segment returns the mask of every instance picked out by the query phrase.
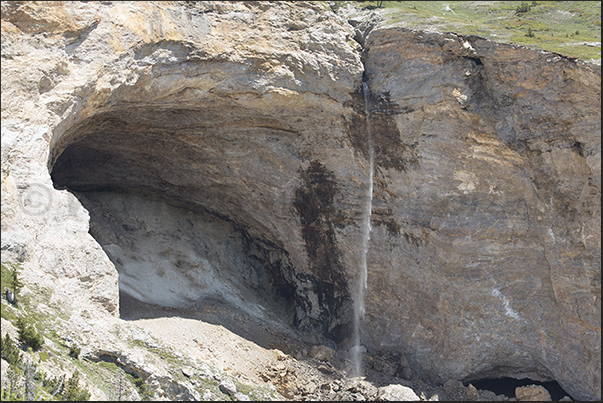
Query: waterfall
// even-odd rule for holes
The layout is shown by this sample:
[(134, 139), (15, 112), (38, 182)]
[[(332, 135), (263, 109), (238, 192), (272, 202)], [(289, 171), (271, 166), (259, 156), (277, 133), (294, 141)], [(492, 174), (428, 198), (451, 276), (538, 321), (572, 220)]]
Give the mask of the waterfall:
[(367, 136), (369, 165), (368, 169), (369, 183), (367, 194), (367, 200), (363, 226), (362, 252), (357, 294), (354, 303), (354, 323), (353, 346), (351, 351), (353, 364), (353, 376), (358, 377), (362, 376), (362, 372), (363, 348), (360, 343), (360, 324), (365, 312), (365, 292), (367, 288), (368, 273), (367, 264), (367, 259), (371, 230), (371, 221), (373, 193), (374, 155), (370, 116), (370, 90), (367, 83), (363, 80), (362, 85), (362, 89), (365, 105)]

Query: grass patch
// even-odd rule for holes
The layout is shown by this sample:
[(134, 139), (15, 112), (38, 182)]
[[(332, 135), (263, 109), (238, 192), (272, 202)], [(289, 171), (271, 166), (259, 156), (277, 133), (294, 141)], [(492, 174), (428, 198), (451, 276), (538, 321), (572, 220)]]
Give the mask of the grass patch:
[(50, 358), (49, 353), (45, 351), (40, 351), (38, 354), (39, 358), (41, 362), (45, 362), (49, 360)]
[(12, 323), (16, 322), (17, 318), (15, 311), (16, 311), (14, 307), (10, 306), (10, 304), (3, 299), (1, 302), (0, 311), (0, 316), (4, 319), (9, 321)]
[(0, 266), (0, 281), (2, 289), (2, 292), (4, 292), (5, 288), (11, 288), (12, 290), (12, 283), (11, 272), (9, 268), (3, 263)]
[(236, 382), (237, 390), (241, 392), (250, 397), (251, 401), (267, 401), (271, 400), (275, 397), (274, 393), (271, 389), (266, 386), (252, 386), (240, 383), (241, 382)]
[[(385, 13), (387, 25), (400, 26), (413, 29), (434, 30), (442, 32), (452, 32), (462, 35), (475, 35), (499, 42), (516, 44), (539, 50), (546, 50), (589, 61), (601, 59), (601, 11), (600, 2), (590, 1), (492, 1), (383, 1), (380, 9)], [(378, 1), (357, 3), (359, 7), (377, 8)], [(530, 6), (528, 11), (519, 13), (516, 11), (524, 3)], [(533, 36), (526, 36), (530, 29)]]

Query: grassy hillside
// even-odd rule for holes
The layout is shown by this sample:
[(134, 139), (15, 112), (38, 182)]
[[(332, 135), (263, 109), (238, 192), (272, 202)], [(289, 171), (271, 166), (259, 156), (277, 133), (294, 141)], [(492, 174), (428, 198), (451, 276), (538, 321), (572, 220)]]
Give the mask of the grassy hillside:
[(601, 1), (412, 1), (356, 2), (359, 7), (377, 8), (386, 15), (386, 23), (409, 28), (416, 28), (475, 35), (501, 42), (523, 45), (531, 48), (551, 51), (600, 64), (601, 52)]
[[(3, 364), (0, 401), (30, 400), (43, 401), (66, 400), (84, 401), (105, 396), (113, 400), (151, 400), (154, 395), (144, 379), (133, 373), (131, 369), (114, 357), (96, 352), (94, 346), (98, 341), (92, 335), (81, 332), (81, 328), (71, 325), (81, 319), (67, 313), (68, 309), (57, 300), (52, 298), (53, 289), (39, 287), (36, 283), (31, 283), (20, 274), (20, 265), (1, 263), (0, 288), (3, 292), (0, 302), (2, 323), (1, 348)], [(183, 391), (178, 386), (191, 381), (197, 393), (206, 400), (226, 401), (231, 398), (220, 389), (220, 380), (232, 378), (226, 373), (208, 364), (199, 367), (197, 362), (161, 342), (150, 338), (148, 344), (136, 338), (124, 322), (124, 328), (107, 325), (118, 338), (128, 345), (128, 350), (119, 350), (119, 345), (98, 343), (109, 351), (116, 350), (121, 354), (145, 355), (144, 362), (158, 368), (164, 368), (171, 379), (172, 396)], [(254, 401), (277, 400), (274, 391), (263, 385), (243, 384), (233, 377), (232, 381), (241, 392)], [(44, 339), (42, 345), (37, 349), (28, 348), (27, 341), (22, 339), (18, 332), (20, 318)], [(14, 289), (13, 270), (16, 266), (23, 289), (18, 294), (17, 303), (8, 303), (4, 289)], [(193, 375), (184, 375), (182, 368), (198, 368)], [(160, 377), (167, 377), (163, 371), (158, 371)], [(7, 345), (6, 338), (7, 333), (11, 341)]]

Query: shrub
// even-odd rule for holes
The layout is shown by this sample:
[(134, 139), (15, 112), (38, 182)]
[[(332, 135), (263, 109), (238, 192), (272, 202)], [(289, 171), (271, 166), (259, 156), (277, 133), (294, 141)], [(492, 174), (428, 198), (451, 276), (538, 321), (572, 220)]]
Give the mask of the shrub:
[(30, 347), (35, 351), (39, 349), (44, 343), (43, 336), (38, 333), (33, 325), (27, 322), (24, 318), (21, 317), (17, 319), (16, 327), (17, 325), (18, 331), (19, 339), (23, 345)]
[(8, 333), (7, 332), (4, 339), (0, 339), (0, 343), (1, 357), (7, 361), (11, 366), (18, 366), (21, 362), (21, 352), (14, 342), (13, 342)]
[(44, 389), (53, 396), (58, 396), (59, 398), (63, 395), (65, 384), (65, 377), (64, 373), (61, 377), (56, 378), (52, 376), (45, 373), (41, 373), (40, 376)]
[(71, 346), (69, 350), (69, 356), (71, 356), (73, 358), (78, 359), (81, 352), (81, 348), (77, 346)]
[(522, 2), (521, 4), (516, 7), (516, 12), (517, 14), (529, 12), (532, 6), (525, 2)]
[(90, 399), (90, 393), (86, 390), (80, 387), (79, 382), (79, 377), (80, 375), (78, 371), (75, 371), (71, 378), (67, 382), (62, 396), (62, 400), (67, 401), (86, 401)]
[(143, 378), (135, 378), (134, 377), (133, 382), (137, 389), (140, 397), (142, 401), (149, 401), (153, 397), (153, 393), (149, 388)]

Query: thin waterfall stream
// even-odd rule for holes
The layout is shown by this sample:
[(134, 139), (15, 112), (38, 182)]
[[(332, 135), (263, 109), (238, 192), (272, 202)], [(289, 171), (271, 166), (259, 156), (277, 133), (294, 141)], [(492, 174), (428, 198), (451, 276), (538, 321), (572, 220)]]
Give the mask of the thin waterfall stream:
[(360, 323), (365, 313), (365, 294), (367, 287), (368, 274), (367, 259), (371, 230), (372, 232), (371, 222), (373, 194), (374, 156), (373, 143), (370, 116), (370, 90), (366, 81), (362, 81), (362, 89), (365, 105), (367, 135), (369, 168), (368, 166), (369, 182), (367, 197), (367, 202), (363, 227), (362, 251), (357, 294), (354, 303), (354, 322), (352, 355), (353, 369), (352, 376), (357, 377), (362, 377), (362, 364), (364, 349), (361, 345), (360, 334)]

